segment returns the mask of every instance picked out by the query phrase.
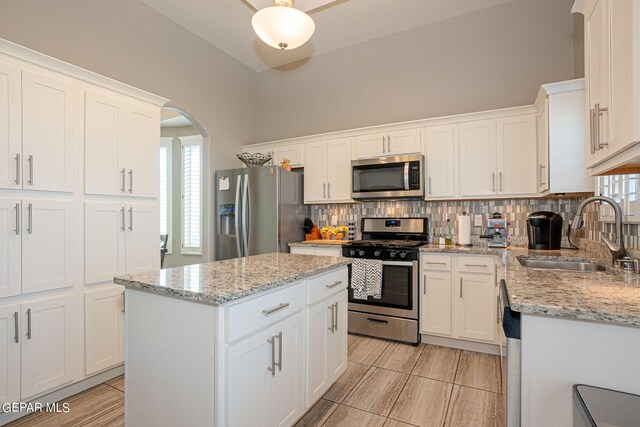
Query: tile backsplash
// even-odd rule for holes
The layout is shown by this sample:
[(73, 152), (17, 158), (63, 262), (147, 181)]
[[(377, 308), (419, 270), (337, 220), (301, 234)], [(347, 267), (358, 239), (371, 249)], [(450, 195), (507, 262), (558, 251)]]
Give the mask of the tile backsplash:
[[(346, 225), (349, 220), (355, 220), (358, 228), (356, 238), (360, 238), (360, 219), (364, 217), (429, 217), (430, 235), (444, 234), (447, 218), (451, 219), (454, 242), (457, 237), (457, 217), (464, 211), (471, 215), (482, 215), (482, 227), (474, 227), (472, 218), (471, 240), (474, 245), (483, 245), (487, 242), (479, 237), (483, 232), (487, 219), (495, 212), (499, 212), (510, 222), (509, 239), (513, 246), (526, 246), (528, 242), (526, 226), (526, 219), (529, 213), (539, 211), (550, 211), (559, 213), (564, 218), (563, 247), (567, 247), (566, 230), (579, 205), (588, 195), (581, 197), (573, 197), (534, 199), (475, 200), (431, 202), (419, 201), (381, 201), (356, 204), (313, 205), (311, 209), (311, 219), (321, 227), (330, 224), (333, 216), (336, 216), (338, 225)], [(598, 242), (601, 232), (613, 238), (613, 225), (598, 221), (597, 204), (593, 204), (587, 208), (585, 219), (586, 228), (574, 235)], [(624, 227), (625, 243), (629, 249), (640, 249), (639, 234), (639, 224), (626, 224)]]

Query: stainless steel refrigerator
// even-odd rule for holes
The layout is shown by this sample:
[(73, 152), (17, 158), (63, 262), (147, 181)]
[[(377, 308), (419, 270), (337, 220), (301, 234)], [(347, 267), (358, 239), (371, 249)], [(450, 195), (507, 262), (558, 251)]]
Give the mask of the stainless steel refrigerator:
[(304, 240), (303, 221), (308, 215), (308, 208), (304, 205), (303, 190), (303, 174), (299, 172), (288, 172), (277, 166), (265, 166), (254, 168), (246, 168), (216, 171), (215, 178), (216, 197), (215, 202), (215, 260), (221, 260), (274, 252), (289, 252), (288, 243)]

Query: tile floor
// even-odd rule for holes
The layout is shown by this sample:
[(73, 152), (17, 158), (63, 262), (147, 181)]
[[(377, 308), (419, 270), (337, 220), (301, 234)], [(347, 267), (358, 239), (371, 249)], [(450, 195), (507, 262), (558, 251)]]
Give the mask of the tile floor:
[[(349, 335), (349, 359), (347, 371), (325, 395), (300, 421), (297, 426), (322, 426), (326, 427), (359, 426), (401, 427), (412, 426), (504, 426), (504, 397), (502, 393), (502, 374), (498, 357), (484, 354), (428, 345), (413, 346), (365, 337)], [(124, 425), (124, 379), (119, 377), (66, 399), (72, 410), (66, 414), (34, 413), (6, 426), (8, 427), (67, 427), (76, 426), (115, 427)]]

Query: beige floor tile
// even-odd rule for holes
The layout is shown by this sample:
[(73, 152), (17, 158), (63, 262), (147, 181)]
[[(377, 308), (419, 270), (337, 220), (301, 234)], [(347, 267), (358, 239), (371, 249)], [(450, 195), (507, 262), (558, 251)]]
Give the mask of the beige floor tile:
[(452, 426), (501, 427), (505, 427), (505, 416), (504, 395), (476, 389), (455, 385), (453, 391), (445, 424), (446, 427)]
[(395, 420), (388, 418), (385, 423), (383, 427), (413, 427), (414, 425)]
[(325, 394), (323, 398), (334, 402), (341, 403), (346, 397), (361, 380), (369, 369), (371, 369), (370, 366), (348, 361), (348, 367), (346, 371), (330, 388)]
[(107, 384), (123, 392), (124, 392), (124, 375), (120, 376), (106, 382), (106, 384)]
[(449, 382), (453, 382), (455, 377), (461, 350), (431, 345), (426, 345), (423, 350), (412, 372), (413, 375)]
[(349, 347), (356, 342), (361, 338), (361, 336), (349, 334), (348, 337), (348, 347)]
[(324, 399), (320, 399), (305, 415), (296, 425), (296, 427), (319, 427), (323, 425), (339, 405), (336, 403)]
[(81, 424), (81, 427), (124, 427), (124, 404), (90, 421), (85, 424)]
[(368, 337), (361, 337), (348, 348), (348, 360), (354, 362), (372, 365), (387, 347), (390, 342)]
[(69, 412), (65, 413), (44, 413), (39, 415), (24, 417), (9, 426), (34, 427), (64, 427), (79, 426), (104, 414), (118, 407), (124, 405), (124, 397), (123, 393), (105, 384), (101, 384), (97, 386), (73, 396), (61, 402), (60, 404), (69, 403)]
[(375, 361), (374, 366), (406, 373), (411, 373), (424, 347), (420, 346), (415, 347), (407, 344), (391, 343), (384, 351), (379, 358)]
[(476, 388), (483, 390), (500, 393), (502, 381), (501, 374), (499, 356), (491, 355), (482, 353), (463, 351), (460, 356), (457, 373), (454, 382), (460, 385)]
[(446, 417), (447, 407), (453, 386), (453, 384), (426, 378), (411, 376), (408, 380), (389, 415), (389, 418), (420, 426), (428, 427), (435, 426), (442, 426)]
[(351, 393), (347, 397), (344, 401), (345, 405), (353, 407), (387, 417), (391, 410), (407, 380), (409, 375), (393, 371), (374, 367), (369, 370), (365, 376)]
[(345, 405), (340, 405), (333, 413), (324, 425), (328, 427), (382, 427), (386, 419), (383, 417), (354, 408), (343, 406)]

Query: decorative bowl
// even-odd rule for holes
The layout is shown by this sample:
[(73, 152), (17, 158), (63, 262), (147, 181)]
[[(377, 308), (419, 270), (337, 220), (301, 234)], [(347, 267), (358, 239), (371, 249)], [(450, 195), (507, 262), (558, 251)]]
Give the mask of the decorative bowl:
[(235, 154), (247, 167), (258, 167), (262, 166), (268, 162), (272, 159), (272, 154), (252, 153)]

